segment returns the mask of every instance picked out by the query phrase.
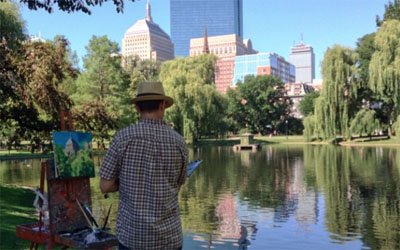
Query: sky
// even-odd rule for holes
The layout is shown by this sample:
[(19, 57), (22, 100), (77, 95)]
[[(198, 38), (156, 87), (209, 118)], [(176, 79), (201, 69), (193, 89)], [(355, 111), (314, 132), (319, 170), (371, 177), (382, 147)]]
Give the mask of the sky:
[[(326, 50), (336, 44), (349, 47), (355, 48), (357, 40), (366, 34), (376, 31), (376, 15), (383, 16), (385, 4), (390, 0), (243, 0), (243, 28), (244, 38), (250, 38), (254, 48), (260, 52), (274, 52), (283, 57), (288, 61), (291, 47), (300, 43), (302, 36), (304, 44), (313, 46), (315, 55), (316, 73), (316, 78), (322, 78), (320, 71), (320, 65)], [(105, 35), (111, 40), (122, 46), (122, 39), (126, 30), (133, 25), (136, 21), (145, 17), (145, 10), (146, 0), (139, 0), (135, 2), (125, 0), (124, 14), (117, 13), (115, 6), (110, 2), (105, 3), (100, 7), (91, 8), (92, 14), (88, 15), (80, 12), (70, 13), (59, 11), (55, 5), (54, 12), (50, 14), (43, 10), (32, 11), (21, 3), (21, 14), (26, 23), (27, 33), (33, 35), (40, 34), (42, 38), (51, 40), (57, 35), (63, 35), (69, 40), (70, 46), (78, 55), (82, 67), (82, 58), (86, 53), (86, 47), (93, 35), (98, 36)], [(170, 0), (150, 0), (153, 21), (159, 25), (164, 31), (170, 34)]]

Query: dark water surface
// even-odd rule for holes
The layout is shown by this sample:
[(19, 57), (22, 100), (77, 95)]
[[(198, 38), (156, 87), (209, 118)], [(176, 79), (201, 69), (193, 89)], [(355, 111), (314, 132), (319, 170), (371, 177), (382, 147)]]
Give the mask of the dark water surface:
[[(184, 232), (184, 249), (199, 249), (204, 248), (229, 249), (251, 249), (400, 249), (400, 147), (357, 147), (272, 145), (256, 152), (246, 151), (234, 153), (231, 147), (204, 147), (191, 150), (191, 160), (204, 159), (203, 163), (187, 181), (180, 194), (181, 215)], [(35, 159), (22, 161), (0, 161), (0, 183), (21, 185), (34, 187), (39, 185), (40, 173), (40, 160)], [(111, 226), (115, 228), (115, 223), (118, 195), (114, 194), (108, 199), (104, 199), (98, 190), (99, 178), (91, 178), (93, 210), (101, 223), (109, 206), (113, 204)], [(98, 167), (102, 159), (99, 157), (95, 159)]]

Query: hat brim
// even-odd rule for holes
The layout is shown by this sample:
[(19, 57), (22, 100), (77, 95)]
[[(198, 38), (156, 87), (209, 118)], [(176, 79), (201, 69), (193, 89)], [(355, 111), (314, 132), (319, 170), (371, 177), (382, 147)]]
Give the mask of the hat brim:
[(144, 101), (154, 101), (161, 100), (166, 101), (166, 108), (168, 108), (173, 105), (174, 101), (171, 97), (167, 96), (159, 95), (147, 95), (143, 96), (140, 96), (133, 98), (131, 102), (132, 104), (136, 104), (137, 102)]

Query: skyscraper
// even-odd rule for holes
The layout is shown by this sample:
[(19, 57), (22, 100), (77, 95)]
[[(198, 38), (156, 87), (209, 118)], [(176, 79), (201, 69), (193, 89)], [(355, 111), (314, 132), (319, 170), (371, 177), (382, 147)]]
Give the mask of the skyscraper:
[(146, 15), (145, 19), (138, 20), (137, 22), (126, 31), (124, 37), (122, 41), (122, 53), (125, 58), (129, 56), (138, 56), (141, 60), (146, 59), (156, 60), (162, 62), (168, 60), (174, 59), (174, 47), (168, 34), (161, 29), (157, 24), (153, 22), (151, 15), (151, 9), (149, 1), (146, 6)]
[(207, 27), (208, 36), (214, 36), (230, 34), (235, 34), (238, 36), (243, 38), (243, 25), (242, 0), (171, 0), (170, 5), (170, 15), (171, 37), (175, 47), (175, 56), (183, 56), (185, 57), (189, 55), (190, 43), (190, 38), (198, 38), (203, 36), (204, 28)]
[(296, 69), (296, 82), (311, 83), (315, 77), (315, 57), (313, 49), (310, 45), (304, 45), (302, 41), (300, 44), (293, 47), (291, 47), (291, 52), (289, 58), (291, 64), (295, 65)]

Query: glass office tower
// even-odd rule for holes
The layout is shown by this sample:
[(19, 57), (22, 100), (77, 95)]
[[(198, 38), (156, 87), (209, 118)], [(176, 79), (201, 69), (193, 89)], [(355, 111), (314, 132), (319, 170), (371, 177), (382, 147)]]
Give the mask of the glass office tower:
[(243, 25), (242, 0), (171, 0), (170, 5), (170, 16), (171, 38), (175, 48), (175, 57), (181, 56), (185, 57), (189, 55), (190, 45), (190, 38), (196, 38), (203, 37), (204, 33), (204, 28), (207, 27), (208, 36), (213, 36), (229, 34), (236, 34), (243, 38)]
[(312, 83), (315, 76), (315, 57), (313, 49), (310, 45), (304, 45), (302, 41), (301, 44), (293, 47), (291, 47), (291, 52), (289, 57), (291, 62), (296, 68), (296, 82)]

